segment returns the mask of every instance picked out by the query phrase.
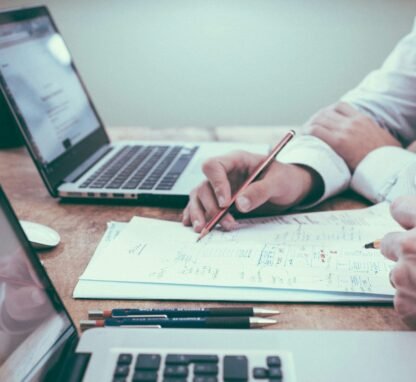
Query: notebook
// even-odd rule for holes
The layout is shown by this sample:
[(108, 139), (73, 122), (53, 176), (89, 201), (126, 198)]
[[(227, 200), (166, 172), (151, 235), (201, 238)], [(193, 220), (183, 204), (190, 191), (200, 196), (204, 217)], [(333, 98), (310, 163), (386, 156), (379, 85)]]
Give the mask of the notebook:
[(192, 381), (199, 382), (272, 380), (278, 382), (305, 382), (394, 381), (409, 382), (414, 380), (416, 366), (413, 356), (416, 345), (416, 332), (373, 332), (253, 330), (165, 329), (109, 328), (91, 329), (79, 336), (74, 325), (57, 292), (25, 235), (1, 187), (0, 188), (0, 327), (0, 381), (107, 381), (111, 382), (132, 381)]
[(0, 12), (0, 87), (20, 129), (29, 152), (50, 194), (62, 198), (137, 200), (143, 203), (160, 204), (185, 204), (190, 191), (203, 180), (202, 164), (207, 158), (227, 153), (234, 150), (245, 150), (266, 154), (268, 145), (246, 143), (139, 141), (110, 142), (102, 121), (80, 77), (70, 53), (47, 8), (42, 6)]

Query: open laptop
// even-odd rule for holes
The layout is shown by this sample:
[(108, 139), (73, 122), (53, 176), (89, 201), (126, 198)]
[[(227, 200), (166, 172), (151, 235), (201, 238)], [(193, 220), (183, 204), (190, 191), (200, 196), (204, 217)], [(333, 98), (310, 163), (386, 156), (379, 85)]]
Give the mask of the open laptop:
[(107, 328), (91, 329), (79, 337), (73, 323), (50, 279), (26, 237), (1, 187), (0, 189), (0, 381), (111, 381), (115, 382), (130, 381), (184, 381), (207, 382), (226, 381), (235, 382), (268, 380), (278, 382), (358, 382), (387, 381), (414, 382), (416, 373), (414, 354), (416, 346), (416, 332), (381, 332), (249, 330), (169, 329)]
[(134, 141), (111, 143), (100, 118), (87, 92), (63, 39), (46, 6), (0, 11), (0, 87), (21, 131), (28, 149), (51, 195), (66, 198), (135, 199), (145, 202), (177, 202), (186, 201), (190, 191), (204, 179), (201, 168), (202, 162), (209, 157), (223, 154), (235, 150), (246, 150), (267, 154), (268, 145), (232, 143), (141, 142)]

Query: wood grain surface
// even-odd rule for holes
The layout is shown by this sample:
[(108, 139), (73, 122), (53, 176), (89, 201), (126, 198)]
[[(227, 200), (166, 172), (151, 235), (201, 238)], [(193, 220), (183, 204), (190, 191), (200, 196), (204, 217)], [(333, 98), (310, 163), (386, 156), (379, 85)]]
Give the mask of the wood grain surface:
[[(82, 274), (106, 228), (106, 222), (111, 220), (128, 222), (134, 215), (180, 221), (181, 209), (128, 205), (94, 204), (61, 202), (49, 195), (38, 174), (32, 161), (24, 148), (18, 149), (0, 150), (0, 182), (5, 190), (19, 218), (45, 224), (57, 230), (61, 236), (62, 242), (57, 248), (39, 254), (47, 271), (77, 326), (82, 318), (86, 320), (88, 309), (107, 309), (115, 307), (196, 307), (229, 305), (240, 306), (249, 304), (237, 303), (163, 301), (145, 300), (128, 301), (112, 300), (76, 300), (71, 297), (78, 278)], [(407, 330), (406, 326), (400, 321), (391, 305), (348, 305), (280, 303), (262, 303), (257, 306), (280, 309), (279, 323), (268, 328), (275, 329), (324, 329), (363, 330)], [(132, 127), (122, 127), (107, 129), (112, 139), (142, 139), (147, 140), (158, 139), (207, 141), (211, 140), (265, 142), (272, 144), (289, 128), (251, 126), (253, 127), (229, 127), (160, 129)], [(369, 204), (351, 191), (318, 205), (314, 210), (329, 210), (363, 208)]]

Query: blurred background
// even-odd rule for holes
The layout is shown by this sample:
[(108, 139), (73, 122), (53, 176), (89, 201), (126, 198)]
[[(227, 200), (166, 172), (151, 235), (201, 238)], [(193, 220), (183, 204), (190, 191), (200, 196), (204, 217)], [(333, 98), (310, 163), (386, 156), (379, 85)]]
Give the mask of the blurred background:
[(416, 13), (416, 0), (133, 0), (43, 0), (39, 2), (20, 0), (0, 0), (1, 8), (43, 4), (48, 6), (69, 47), (94, 102), (107, 125), (118, 126), (153, 126), (157, 127), (235, 125), (300, 125), (319, 108), (335, 101), (346, 91), (358, 84), (365, 74), (379, 66), (398, 40), (411, 30)]

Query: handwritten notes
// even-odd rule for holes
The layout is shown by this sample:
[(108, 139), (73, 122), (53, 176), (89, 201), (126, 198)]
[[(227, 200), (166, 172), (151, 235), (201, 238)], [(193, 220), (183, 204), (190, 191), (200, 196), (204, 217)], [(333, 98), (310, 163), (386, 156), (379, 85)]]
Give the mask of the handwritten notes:
[(382, 204), (367, 209), (290, 215), (269, 218), (242, 220), (238, 230), (231, 232), (215, 231), (196, 244), (197, 234), (179, 223), (145, 218), (133, 218), (104, 249), (89, 264), (81, 279), (86, 280), (214, 286), (267, 288), (392, 295), (394, 291), (388, 280), (388, 273), (394, 264), (381, 256), (378, 250), (363, 250), (363, 244), (392, 230), (400, 230), (399, 226), (390, 218), (387, 205)]

